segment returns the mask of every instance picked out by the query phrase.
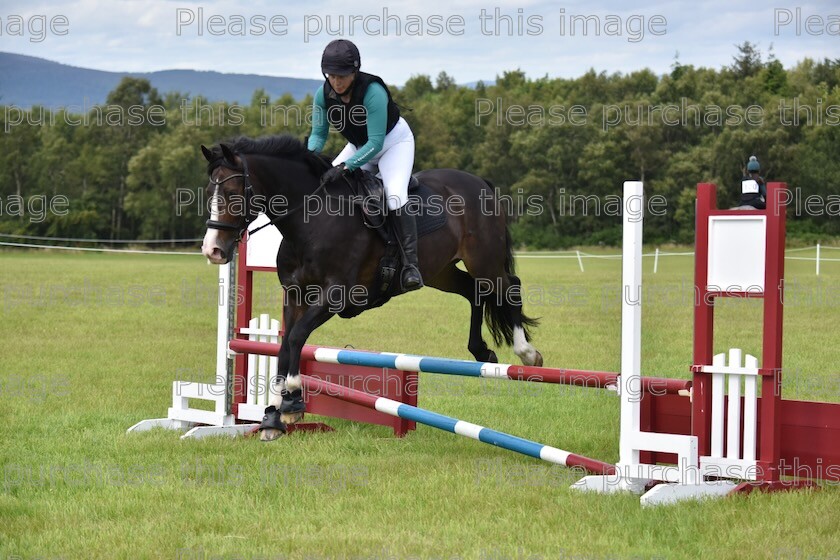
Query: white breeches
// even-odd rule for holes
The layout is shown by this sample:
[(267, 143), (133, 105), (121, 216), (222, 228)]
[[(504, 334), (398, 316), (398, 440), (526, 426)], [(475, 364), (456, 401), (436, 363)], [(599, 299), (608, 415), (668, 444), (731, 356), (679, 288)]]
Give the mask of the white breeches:
[[(405, 205), (408, 200), (408, 184), (413, 168), (415, 148), (414, 136), (406, 121), (401, 116), (393, 129), (386, 134), (382, 150), (361, 167), (367, 171), (376, 173), (377, 166), (381, 175), (387, 197), (389, 210), (394, 210)], [(332, 165), (337, 165), (349, 159), (358, 149), (355, 145), (348, 143), (335, 159)]]

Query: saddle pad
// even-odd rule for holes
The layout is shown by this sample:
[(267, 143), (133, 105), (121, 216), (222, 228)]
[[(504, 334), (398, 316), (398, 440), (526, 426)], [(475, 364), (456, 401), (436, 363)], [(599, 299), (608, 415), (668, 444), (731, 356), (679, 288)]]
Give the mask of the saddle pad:
[(409, 193), (409, 207), (411, 211), (416, 217), (417, 233), (419, 237), (429, 234), (439, 229), (445, 225), (447, 218), (447, 214), (445, 208), (445, 202), (440, 195), (436, 195), (430, 202), (429, 197), (435, 194), (428, 186), (421, 182), (417, 181), (415, 186), (415, 181), (411, 181)]

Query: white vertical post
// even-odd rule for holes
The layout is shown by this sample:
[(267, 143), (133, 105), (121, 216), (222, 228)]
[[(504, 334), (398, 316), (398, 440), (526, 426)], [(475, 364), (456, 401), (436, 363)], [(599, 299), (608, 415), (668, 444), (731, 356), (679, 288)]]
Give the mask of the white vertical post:
[[(257, 373), (256, 362), (257, 364), (257, 356), (253, 354), (249, 354), (247, 359), (248, 363), (247, 370), (247, 404), (264, 404), (261, 400), (260, 396), (261, 386)], [(255, 317), (249, 320), (249, 329), (252, 331), (249, 334), (249, 340), (258, 340), (257, 336), (252, 332), (259, 328), (259, 319)]]
[[(260, 390), (265, 390), (266, 398), (269, 392), (265, 389), (269, 384), (269, 357), (261, 355), (257, 359), (257, 370), (256, 377), (260, 386)], [(270, 337), (267, 333), (270, 327), (270, 318), (268, 314), (259, 314), (258, 328), (261, 334), (257, 337), (259, 342), (270, 342)]]
[(230, 335), (231, 289), (231, 278), (234, 265), (232, 262), (219, 267), (217, 302), (217, 342), (216, 369), (214, 383), (223, 387), (227, 387), (228, 377), (228, 340)]
[[(742, 459), (752, 461), (756, 460), (757, 409), (757, 376), (745, 376), (744, 403), (744, 421), (743, 452)], [(758, 361), (756, 357), (747, 354), (744, 367), (752, 369), (758, 369)]]
[(231, 264), (220, 265), (218, 278), (217, 311), (217, 345), (216, 368), (217, 382), (226, 374), (227, 356), (228, 318), (228, 310), (229, 300), (228, 296), (230, 268)]
[[(637, 434), (640, 430), (641, 404), (641, 319), (642, 303), (641, 298), (643, 211), (644, 205), (643, 183), (638, 181), (626, 181), (624, 185), (623, 220), (623, 233), (621, 339), (621, 359), (619, 383), (621, 399), (620, 420), (621, 434)], [(639, 454), (632, 437), (622, 437), (620, 443), (619, 463), (625, 465), (639, 465)]]
[(820, 276), (820, 245), (821, 244), (817, 243), (816, 248), (816, 276)]
[(654, 262), (653, 273), (656, 274), (658, 270), (659, 251), (659, 247), (655, 249)]
[[(724, 450), (725, 410), (724, 406), (725, 398), (725, 373), (712, 373), (712, 397), (711, 420), (711, 457), (723, 457)], [(713, 356), (713, 365), (717, 368), (722, 368), (726, 366), (725, 355), (721, 353)]]
[[(740, 448), (741, 422), (741, 381), (742, 375), (731, 373), (728, 376), (728, 417), (726, 443), (727, 446), (726, 457), (732, 459), (739, 459), (741, 456)], [(742, 353), (740, 349), (733, 348), (729, 350), (729, 367), (741, 367), (742, 361)]]
[[(642, 253), (644, 200), (643, 183), (638, 181), (626, 181), (624, 185), (623, 212), (623, 239), (621, 295), (622, 299), (621, 330), (621, 368), (618, 382), (620, 393), (620, 421), (619, 460), (617, 467), (618, 480), (613, 476), (588, 476), (577, 482), (572, 488), (605, 492), (628, 490), (646, 494), (640, 502), (644, 505), (668, 502), (697, 492), (703, 481), (699, 471), (698, 443), (697, 436), (641, 431), (641, 403), (643, 392), (641, 380)], [(640, 459), (642, 451), (677, 454), (677, 467), (656, 464), (641, 464)], [(677, 484), (659, 484), (646, 493), (646, 487), (652, 480)]]

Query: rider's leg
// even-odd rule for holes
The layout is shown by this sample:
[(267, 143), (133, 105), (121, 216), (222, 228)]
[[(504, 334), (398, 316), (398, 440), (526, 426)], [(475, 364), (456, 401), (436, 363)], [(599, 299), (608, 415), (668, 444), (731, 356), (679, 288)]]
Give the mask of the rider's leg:
[(417, 246), (417, 233), (415, 216), (409, 209), (407, 205), (392, 211), (404, 253), (405, 259), (402, 276), (402, 286), (405, 291), (411, 291), (423, 287), (423, 281), (418, 267)]
[(389, 208), (393, 214), (405, 255), (405, 260), (402, 278), (403, 288), (407, 291), (418, 289), (424, 285), (419, 271), (417, 255), (417, 234), (415, 216), (408, 205), (408, 184), (414, 163), (414, 137), (406, 122), (401, 118), (386, 138), (383, 149), (378, 158), (378, 165), (385, 189)]
[[(358, 150), (352, 143), (347, 143), (341, 152), (333, 159), (332, 165), (334, 166), (344, 162), (351, 158)], [(374, 158), (361, 166), (361, 169), (375, 174), (377, 168), (376, 163), (379, 159)]]

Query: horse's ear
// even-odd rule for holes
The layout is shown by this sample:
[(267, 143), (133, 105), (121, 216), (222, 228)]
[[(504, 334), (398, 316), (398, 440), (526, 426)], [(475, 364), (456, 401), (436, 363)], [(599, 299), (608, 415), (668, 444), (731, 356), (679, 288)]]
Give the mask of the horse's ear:
[(236, 166), (236, 157), (234, 153), (229, 145), (222, 143), (224, 144), (220, 144), (221, 150), (222, 150), (222, 154), (225, 160), (232, 165)]
[(212, 151), (205, 146), (201, 144), (201, 149), (202, 153), (208, 162), (212, 162), (214, 158), (213, 157)]

